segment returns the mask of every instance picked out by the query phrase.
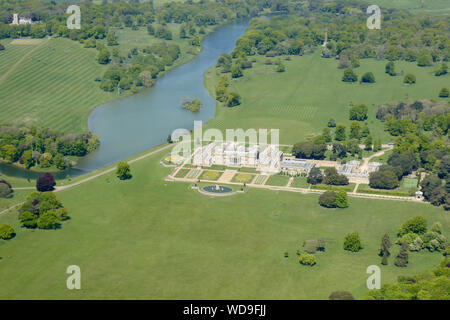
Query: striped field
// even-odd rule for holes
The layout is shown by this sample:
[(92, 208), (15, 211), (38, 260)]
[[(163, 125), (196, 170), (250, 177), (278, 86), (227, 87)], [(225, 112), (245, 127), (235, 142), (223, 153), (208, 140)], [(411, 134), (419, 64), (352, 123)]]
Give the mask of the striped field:
[(8, 41), (5, 45), (6, 49), (0, 53), (0, 99), (2, 103), (0, 107), (0, 118), (4, 121), (22, 121), (29, 122), (66, 132), (81, 132), (87, 130), (87, 120), (91, 109), (114, 98), (114, 94), (104, 92), (98, 88), (98, 83), (93, 81), (95, 77), (101, 77), (105, 67), (100, 65), (96, 62), (96, 49), (84, 49), (79, 43), (66, 39), (45, 39), (42, 43), (33, 45), (14, 44)]

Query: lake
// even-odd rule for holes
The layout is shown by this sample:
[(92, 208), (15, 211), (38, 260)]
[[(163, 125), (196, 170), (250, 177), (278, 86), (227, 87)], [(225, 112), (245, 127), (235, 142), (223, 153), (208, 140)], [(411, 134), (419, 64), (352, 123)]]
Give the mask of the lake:
[[(215, 116), (216, 104), (204, 86), (204, 73), (211, 67), (215, 65), (219, 56), (223, 53), (230, 53), (235, 46), (236, 40), (244, 34), (249, 24), (249, 19), (229, 23), (220, 27), (205, 37), (203, 43), (203, 50), (191, 61), (168, 72), (156, 81), (155, 85), (134, 95), (99, 106), (93, 110), (88, 121), (89, 129), (100, 137), (100, 145), (98, 150), (79, 160), (76, 167), (54, 174), (56, 179), (64, 179), (68, 175), (74, 177), (107, 166), (134, 155), (150, 149), (165, 142), (172, 131), (178, 128), (193, 129), (194, 120), (207, 121)], [(26, 171), (7, 164), (0, 164), (0, 171), (3, 175), (35, 179), (42, 173)], [(196, 114), (181, 108), (181, 102), (185, 97), (198, 98), (202, 103), (204, 107)]]

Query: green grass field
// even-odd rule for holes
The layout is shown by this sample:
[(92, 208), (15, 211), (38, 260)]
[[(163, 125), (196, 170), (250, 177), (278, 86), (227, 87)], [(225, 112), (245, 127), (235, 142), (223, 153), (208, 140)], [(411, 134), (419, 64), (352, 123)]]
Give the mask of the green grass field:
[[(119, 181), (112, 173), (57, 194), (69, 211), (71, 218), (58, 231), (26, 230), (19, 227), (16, 212), (0, 215), (0, 223), (10, 223), (16, 230), (17, 236), (9, 241), (0, 241), (0, 272), (2, 279), (0, 298), (5, 299), (192, 299), (326, 299), (333, 290), (347, 290), (360, 297), (366, 290), (366, 268), (371, 264), (381, 265), (377, 254), (381, 237), (387, 231), (394, 241), (397, 229), (406, 218), (418, 215), (426, 217), (430, 226), (434, 221), (441, 221), (448, 237), (450, 221), (444, 210), (425, 204), (350, 198), (350, 207), (343, 210), (328, 210), (317, 205), (318, 195), (304, 195), (296, 193), (254, 189), (229, 197), (207, 197), (190, 188), (190, 184), (163, 181), (172, 169), (160, 166), (162, 152), (131, 165), (133, 177), (130, 181)], [(399, 275), (415, 274), (438, 263), (443, 256), (439, 253), (411, 253), (408, 268), (396, 268), (391, 257), (388, 266), (381, 266), (383, 283), (393, 283)], [(326, 251), (317, 255), (318, 265), (309, 268), (299, 265), (295, 253), (304, 240), (322, 237), (326, 239)], [(365, 249), (355, 254), (344, 251), (341, 246), (346, 233), (359, 231)], [(81, 290), (67, 290), (66, 285), (66, 267), (74, 264), (81, 267)], [(399, 247), (394, 246), (391, 251), (396, 256)], [(284, 252), (289, 252), (289, 258), (284, 258)]]
[[(328, 120), (332, 117), (339, 123), (346, 124), (349, 131), (349, 104), (351, 100), (356, 104), (366, 104), (369, 109), (368, 124), (373, 138), (381, 138), (383, 142), (389, 142), (393, 139), (383, 130), (383, 125), (375, 117), (378, 106), (382, 103), (410, 99), (437, 98), (441, 88), (449, 83), (450, 75), (436, 78), (433, 73), (437, 66), (422, 68), (407, 62), (396, 62), (396, 70), (414, 73), (417, 78), (417, 84), (412, 86), (403, 85), (401, 76), (392, 77), (384, 73), (386, 62), (369, 59), (361, 60), (361, 67), (354, 70), (359, 76), (369, 71), (374, 73), (377, 83), (369, 85), (345, 83), (341, 81), (343, 71), (338, 69), (336, 59), (322, 59), (318, 51), (310, 55), (292, 57), (292, 61), (283, 61), (286, 67), (286, 73), (275, 73), (275, 65), (268, 66), (263, 63), (267, 58), (258, 56), (253, 68), (244, 70), (244, 77), (231, 80), (230, 90), (239, 93), (242, 97), (242, 105), (232, 108), (218, 106), (215, 118), (207, 122), (205, 127), (222, 129), (231, 128), (272, 128), (280, 130), (280, 143), (291, 144), (304, 140), (308, 135), (321, 133), (322, 128), (326, 127)], [(220, 74), (216, 74), (216, 70), (213, 66), (205, 75), (207, 89), (213, 94)]]
[(289, 180), (289, 178), (288, 176), (278, 175), (273, 175), (269, 177), (269, 178), (265, 184), (265, 185), (276, 186), (286, 186)]
[[(115, 93), (107, 93), (99, 88), (99, 82), (93, 81), (97, 77), (101, 78), (107, 67), (96, 63), (97, 49), (87, 49), (77, 42), (67, 39), (53, 38), (40, 40), (40, 43), (31, 45), (17, 44), (17, 40), (2, 40), (1, 43), (5, 45), (6, 50), (0, 52), (0, 98), (2, 102), (0, 106), (0, 117), (1, 121), (25, 122), (39, 125), (64, 132), (84, 132), (88, 130), (88, 118), (92, 110), (99, 105), (131, 94), (131, 91), (123, 91), (120, 96)], [(163, 40), (148, 35), (145, 28), (133, 31), (129, 28), (115, 30), (117, 34), (121, 54), (125, 56), (132, 47), (141, 48)], [(171, 42), (179, 45), (181, 50), (181, 56), (167, 71), (190, 60), (196, 55), (187, 52), (193, 47), (188, 44), (188, 39), (178, 39), (178, 25), (168, 25), (175, 37)], [(210, 32), (213, 28), (206, 28), (206, 33)], [(196, 47), (193, 52), (198, 53), (200, 49)]]
[(382, 195), (405, 196), (413, 196), (418, 189), (417, 184), (418, 179), (406, 178), (406, 177), (401, 180), (400, 185), (398, 188), (392, 190), (376, 189), (371, 188), (366, 184), (360, 184), (358, 187), (357, 192), (360, 193), (383, 194)]
[(307, 182), (307, 178), (305, 177), (295, 177), (291, 185), (292, 187), (303, 188), (308, 188), (309, 186), (309, 184)]
[(28, 52), (32, 51), (35, 46), (13, 44), (9, 42), (5, 45), (6, 50), (0, 53), (0, 71), (2, 75), (10, 69), (14, 68), (7, 77), (0, 82), (0, 98), (3, 102), (0, 106), (0, 118), (4, 121), (23, 121), (41, 125), (66, 132), (79, 132), (87, 130), (87, 120), (90, 112), (95, 106), (115, 98), (115, 94), (102, 92), (98, 87), (98, 83), (94, 82), (94, 77), (101, 77), (106, 68), (96, 62), (96, 49), (84, 49), (79, 43), (66, 39), (45, 39), (46, 43), (38, 48), (17, 65), (15, 63)]
[(179, 170), (175, 177), (178, 178), (183, 178), (187, 175), (190, 170), (191, 169), (183, 169)]

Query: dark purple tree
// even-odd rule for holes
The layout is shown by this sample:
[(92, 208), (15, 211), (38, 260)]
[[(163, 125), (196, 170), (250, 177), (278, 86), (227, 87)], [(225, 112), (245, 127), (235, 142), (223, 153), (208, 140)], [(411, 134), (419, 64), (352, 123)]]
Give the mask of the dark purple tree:
[(37, 190), (41, 192), (52, 191), (54, 190), (54, 187), (56, 184), (55, 180), (52, 174), (47, 172), (37, 180), (36, 185)]

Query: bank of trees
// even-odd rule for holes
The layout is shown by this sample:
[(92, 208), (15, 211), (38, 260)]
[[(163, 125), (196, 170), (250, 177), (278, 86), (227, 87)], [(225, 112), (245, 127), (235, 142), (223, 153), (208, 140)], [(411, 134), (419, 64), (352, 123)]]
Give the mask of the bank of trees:
[[(147, 46), (141, 49), (133, 48), (129, 52), (128, 57), (119, 57), (117, 63), (109, 66), (100, 81), (100, 88), (105, 91), (124, 90), (138, 90), (139, 87), (149, 87), (153, 85), (153, 79), (156, 79), (160, 73), (166, 70), (166, 68), (172, 66), (175, 61), (180, 57), (181, 51), (179, 45), (162, 42)], [(103, 50), (109, 51), (105, 47)], [(120, 59), (124, 64), (120, 63)], [(126, 61), (127, 66), (124, 66)]]
[[(426, 177), (421, 181), (420, 186), (426, 200), (435, 205), (443, 205), (446, 210), (450, 209), (450, 200), (448, 182), (450, 167), (450, 161), (448, 141), (448, 130), (450, 121), (450, 106), (445, 102), (434, 102), (426, 100), (396, 103), (380, 106), (377, 112), (377, 118), (384, 122), (385, 129), (395, 138), (394, 153), (388, 158), (388, 166), (382, 166), (383, 172), (371, 174), (371, 184), (378, 185), (382, 188), (389, 188), (395, 185), (395, 175), (399, 180), (404, 176), (418, 169), (426, 172)], [(380, 178), (384, 178), (385, 182), (380, 182)]]
[(449, 266), (450, 262), (450, 258), (444, 258), (438, 266), (430, 270), (426, 270), (418, 274), (411, 276), (400, 276), (397, 281), (397, 283), (383, 285), (381, 289), (370, 290), (361, 298), (365, 300), (449, 300), (450, 298), (448, 287), (450, 279), (450, 270)]
[(57, 199), (55, 194), (51, 192), (32, 192), (27, 198), (24, 204), (19, 207), (19, 220), (22, 226), (29, 229), (39, 228), (40, 229), (57, 229), (61, 227), (61, 223), (69, 219), (68, 213), (67, 209), (63, 207), (62, 203)]
[[(244, 36), (240, 38), (235, 49), (232, 53), (233, 59), (243, 53), (249, 56), (257, 54), (269, 57), (284, 55), (301, 55), (312, 51), (321, 44), (325, 45), (322, 49), (322, 58), (339, 58), (339, 68), (346, 69), (347, 81), (357, 81), (352, 69), (359, 67), (359, 60), (365, 58), (386, 59), (390, 61), (403, 60), (416, 62), (420, 66), (427, 66), (440, 61), (446, 61), (450, 60), (449, 37), (449, 32), (448, 28), (443, 27), (446, 23), (445, 17), (433, 16), (423, 14), (418, 16), (394, 10), (383, 10), (383, 28), (376, 33), (372, 32), (365, 27), (367, 18), (366, 10), (367, 4), (357, 1), (344, 1), (334, 2), (320, 1), (308, 2), (308, 6), (304, 1), (291, 1), (290, 12), (297, 11), (295, 16), (274, 17), (269, 20), (254, 20)], [(388, 74), (395, 75), (395, 68), (389, 68)], [(327, 42), (324, 43), (325, 37), (324, 26), (327, 27)], [(370, 75), (367, 79), (374, 80)]]
[(38, 166), (42, 168), (47, 168), (53, 166), (58, 169), (63, 170), (72, 164), (67, 157), (72, 156), (82, 157), (93, 151), (98, 147), (99, 143), (98, 137), (94, 134), (90, 132), (82, 134), (63, 134), (55, 131), (34, 126), (20, 125), (6, 125), (0, 125), (0, 158), (9, 163), (17, 163), (28, 169), (34, 166)]

